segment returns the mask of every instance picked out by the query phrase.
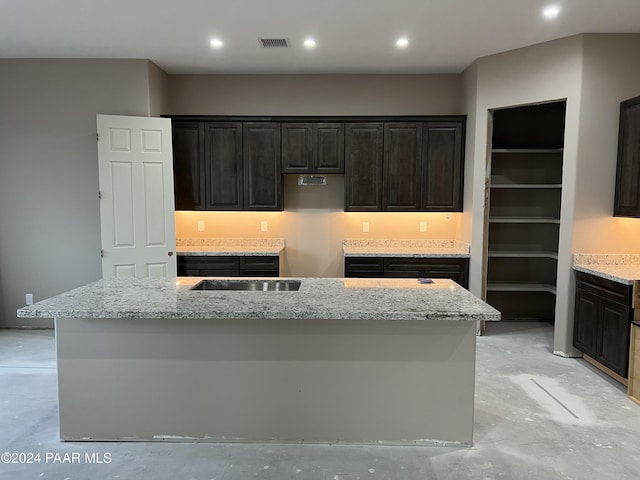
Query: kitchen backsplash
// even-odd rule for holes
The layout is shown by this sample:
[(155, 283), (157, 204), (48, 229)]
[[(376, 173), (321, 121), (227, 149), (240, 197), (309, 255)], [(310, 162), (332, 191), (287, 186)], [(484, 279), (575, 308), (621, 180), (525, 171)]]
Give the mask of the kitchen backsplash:
[(176, 246), (182, 247), (189, 246), (223, 247), (280, 247), (284, 248), (285, 244), (285, 240), (281, 238), (176, 238)]
[(574, 262), (574, 265), (582, 266), (599, 265), (640, 265), (640, 254), (574, 254), (573, 258)]
[(343, 241), (343, 247), (362, 248), (400, 248), (431, 249), (435, 248), (450, 249), (456, 249), (469, 251), (469, 244), (457, 240), (449, 239), (347, 239)]

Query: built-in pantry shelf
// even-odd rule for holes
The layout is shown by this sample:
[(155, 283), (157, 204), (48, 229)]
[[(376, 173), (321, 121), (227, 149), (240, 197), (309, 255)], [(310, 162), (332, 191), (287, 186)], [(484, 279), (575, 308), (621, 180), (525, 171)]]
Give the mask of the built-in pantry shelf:
[(486, 301), (501, 312), (504, 320), (535, 320), (554, 321), (555, 311), (559, 232), (562, 189), (562, 174), (565, 112), (565, 101), (493, 110), (492, 144), (490, 168), (486, 284)]
[(554, 294), (556, 293), (556, 286), (552, 284), (532, 282), (489, 282), (487, 285), (487, 292), (546, 292)]
[(561, 189), (563, 184), (508, 184), (492, 183), (490, 187), (493, 189)]
[(557, 252), (551, 251), (530, 251), (523, 250), (519, 251), (489, 251), (488, 254), (489, 257), (498, 258), (546, 258), (557, 259)]
[(490, 223), (507, 223), (520, 224), (524, 223), (533, 224), (559, 224), (561, 220), (557, 218), (543, 217), (490, 217), (489, 220)]
[(547, 154), (563, 154), (563, 148), (543, 148), (539, 149), (533, 148), (496, 148), (492, 149), (492, 153), (498, 153), (496, 154), (507, 153), (511, 153), (528, 154), (526, 153), (534, 154), (538, 154), (542, 153)]

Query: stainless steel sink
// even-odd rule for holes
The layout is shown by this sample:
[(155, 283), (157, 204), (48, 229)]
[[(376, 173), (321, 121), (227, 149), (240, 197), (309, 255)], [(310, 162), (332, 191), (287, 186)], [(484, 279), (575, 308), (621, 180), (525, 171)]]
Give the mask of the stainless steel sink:
[(298, 291), (301, 284), (301, 280), (228, 280), (206, 279), (201, 281), (191, 288), (191, 290), (230, 290), (253, 291)]

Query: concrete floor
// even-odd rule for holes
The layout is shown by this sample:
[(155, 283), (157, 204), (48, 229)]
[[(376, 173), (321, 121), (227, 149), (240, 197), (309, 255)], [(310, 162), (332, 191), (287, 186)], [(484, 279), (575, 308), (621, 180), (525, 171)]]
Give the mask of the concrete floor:
[[(400, 479), (404, 480), (505, 479), (640, 479), (640, 407), (627, 398), (625, 388), (597, 371), (582, 360), (561, 358), (551, 354), (553, 329), (546, 324), (526, 323), (488, 324), (486, 335), (478, 340), (474, 447), (470, 448), (444, 448), (320, 445), (267, 445), (182, 443), (60, 443), (58, 436), (54, 341), (52, 331), (0, 330), (0, 452), (40, 454), (40, 464), (0, 464), (0, 479), (116, 479), (281, 480), (294, 479), (315, 480)], [(99, 460), (104, 463), (87, 463), (85, 453)], [(176, 404), (176, 409), (189, 407)]]

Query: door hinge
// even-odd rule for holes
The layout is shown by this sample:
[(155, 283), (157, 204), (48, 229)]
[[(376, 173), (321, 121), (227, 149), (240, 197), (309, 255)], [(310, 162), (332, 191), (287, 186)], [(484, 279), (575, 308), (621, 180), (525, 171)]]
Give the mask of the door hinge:
[(104, 250), (101, 249), (100, 254), (101, 258), (104, 258)]
[(102, 198), (101, 192), (99, 190), (98, 195), (98, 199), (101, 200)]
[(96, 133), (96, 140), (98, 143), (99, 139), (99, 133)]

